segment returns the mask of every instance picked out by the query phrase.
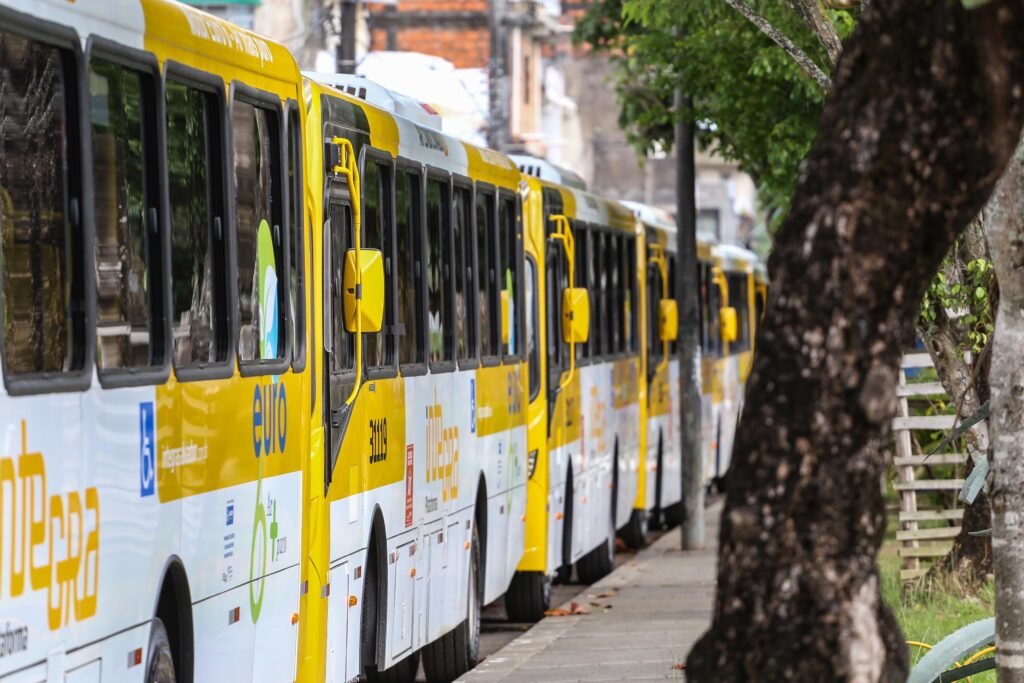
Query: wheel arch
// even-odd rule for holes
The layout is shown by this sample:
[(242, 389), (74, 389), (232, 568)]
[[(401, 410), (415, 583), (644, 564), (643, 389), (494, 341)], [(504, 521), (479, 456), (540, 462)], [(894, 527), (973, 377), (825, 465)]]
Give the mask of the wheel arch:
[(153, 612), (154, 616), (163, 622), (170, 642), (176, 677), (179, 683), (194, 683), (194, 647), (195, 643), (191, 596), (187, 574), (182, 561), (177, 555), (173, 555), (166, 561), (162, 574), (161, 586)]

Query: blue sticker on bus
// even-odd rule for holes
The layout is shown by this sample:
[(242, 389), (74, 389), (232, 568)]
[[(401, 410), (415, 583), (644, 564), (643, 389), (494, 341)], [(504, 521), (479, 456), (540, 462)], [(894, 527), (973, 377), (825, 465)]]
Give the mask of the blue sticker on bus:
[(140, 497), (152, 496), (155, 491), (156, 473), (155, 412), (153, 402), (141, 402), (139, 406), (140, 454)]

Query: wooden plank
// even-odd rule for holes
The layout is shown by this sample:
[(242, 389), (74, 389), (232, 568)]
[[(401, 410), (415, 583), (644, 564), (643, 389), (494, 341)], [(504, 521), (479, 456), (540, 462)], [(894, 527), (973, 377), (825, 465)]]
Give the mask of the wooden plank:
[(948, 430), (954, 427), (956, 419), (954, 415), (930, 415), (923, 416), (897, 417), (893, 419), (892, 428), (895, 430)]
[(964, 513), (964, 509), (954, 509), (950, 510), (922, 510), (902, 512), (898, 515), (899, 522), (924, 521), (957, 520), (963, 519)]
[(905, 569), (900, 571), (900, 579), (903, 581), (913, 580), (925, 575), (930, 570), (926, 569)]
[(945, 542), (947, 543), (922, 545), (915, 548), (900, 547), (899, 554), (902, 557), (915, 557), (919, 558), (938, 557), (943, 557), (948, 553), (952, 546), (952, 542)]
[(964, 486), (965, 479), (949, 479), (947, 480), (919, 480), (904, 482), (898, 482), (893, 485), (895, 490), (900, 491), (912, 490), (917, 491), (959, 490)]
[(921, 383), (904, 385), (897, 388), (897, 396), (902, 397), (918, 397), (940, 395), (945, 395), (945, 390), (940, 382), (923, 382)]
[(959, 464), (965, 464), (968, 458), (967, 454), (961, 453), (937, 453), (930, 455), (918, 455), (899, 457), (894, 458), (893, 464), (898, 467), (905, 466), (940, 465)]
[(908, 353), (903, 356), (901, 360), (901, 368), (930, 368), (934, 366), (930, 355), (926, 352), (921, 352), (919, 353)]
[(959, 534), (961, 527), (951, 527), (927, 528), (913, 530), (897, 531), (896, 536), (896, 540), (900, 541), (909, 540), (921, 540), (950, 539), (954, 538)]

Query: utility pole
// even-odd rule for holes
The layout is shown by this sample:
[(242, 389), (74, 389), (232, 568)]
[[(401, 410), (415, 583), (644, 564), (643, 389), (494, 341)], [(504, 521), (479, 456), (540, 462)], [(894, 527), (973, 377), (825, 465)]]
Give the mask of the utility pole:
[(506, 16), (506, 0), (491, 0), (489, 3), (490, 55), (488, 71), (489, 112), (487, 134), (487, 143), (490, 148), (504, 152), (508, 140), (509, 124), (509, 110), (510, 106), (507, 57), (508, 51)]
[(358, 12), (358, 0), (340, 0), (338, 4), (340, 27), (339, 35), (340, 39), (336, 52), (336, 64), (338, 73), (345, 74), (354, 74), (356, 66), (356, 20)]
[(675, 287), (681, 311), (679, 350), (680, 355), (682, 408), (681, 423), (682, 451), (683, 455), (682, 484), (684, 516), (681, 528), (683, 549), (698, 549), (704, 547), (704, 467), (701, 432), (701, 373), (699, 335), (700, 318), (699, 311), (698, 268), (696, 241), (696, 217), (694, 139), (694, 122), (689, 113), (692, 109), (692, 102), (679, 85), (674, 94), (674, 108), (677, 118), (675, 126), (677, 218), (677, 242), (678, 264)]

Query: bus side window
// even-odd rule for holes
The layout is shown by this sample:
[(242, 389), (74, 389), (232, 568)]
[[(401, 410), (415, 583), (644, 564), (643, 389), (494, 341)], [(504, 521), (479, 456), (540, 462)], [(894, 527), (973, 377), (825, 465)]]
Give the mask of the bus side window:
[(655, 264), (649, 264), (647, 268), (647, 278), (648, 298), (647, 321), (648, 373), (652, 377), (663, 356), (663, 344), (660, 336), (659, 321), (659, 302), (663, 295), (662, 291), (660, 271)]
[(472, 226), (472, 193), (471, 188), (457, 185), (454, 190), (453, 199), (453, 237), (455, 260), (455, 318), (457, 357), (460, 363), (476, 358), (478, 325), (476, 321), (478, 310), (474, 302), (476, 287), (474, 275), (474, 256)]
[(96, 281), (97, 285), (97, 363), (101, 375), (117, 370), (161, 365), (165, 359), (163, 303), (164, 279), (161, 243), (159, 236), (159, 185), (155, 109), (155, 85), (154, 76), (100, 59), (92, 59), (89, 69), (94, 192)]
[(306, 367), (306, 293), (305, 282), (304, 233), (305, 220), (303, 206), (303, 187), (301, 170), (302, 156), (302, 145), (301, 128), (297, 110), (293, 107), (288, 110), (287, 124), (288, 128), (288, 168), (290, 244), (290, 272), (289, 295), (290, 329), (292, 344), (292, 367), (295, 372), (300, 372)]
[(526, 326), (526, 340), (528, 356), (528, 366), (529, 394), (531, 402), (538, 393), (540, 388), (540, 345), (538, 340), (539, 320), (539, 308), (537, 304), (538, 279), (537, 265), (533, 257), (527, 257), (525, 261), (526, 265), (525, 282)]
[(228, 326), (227, 293), (226, 226), (222, 222), (224, 218), (221, 108), (217, 95), (168, 79), (165, 88), (167, 120), (167, 146), (171, 232), (172, 331), (175, 368), (183, 369), (227, 361), (230, 345)]
[(280, 154), (280, 119), (277, 110), (236, 99), (232, 105), (232, 138), (234, 163), (238, 324), (238, 354), (240, 362), (283, 359), (287, 346), (285, 305), (288, 300), (285, 288), (287, 268), (283, 216), (281, 159)]
[(638, 289), (636, 272), (636, 245), (635, 236), (624, 237), (624, 249), (623, 254), (624, 266), (623, 270), (624, 276), (625, 315), (626, 319), (624, 329), (626, 336), (625, 350), (630, 354), (636, 354), (639, 348), (637, 340), (637, 327), (638, 311), (637, 307)]
[(622, 332), (622, 299), (621, 282), (619, 276), (621, 261), (619, 243), (621, 238), (617, 235), (608, 233), (605, 238), (605, 265), (608, 275), (604, 305), (609, 318), (607, 325), (609, 330), (608, 351), (610, 355), (615, 355), (621, 352)]
[(594, 348), (594, 357), (599, 358), (608, 351), (608, 327), (604, 322), (605, 313), (609, 310), (605, 304), (608, 288), (608, 272), (602, 266), (604, 256), (605, 234), (597, 230), (595, 225), (590, 234), (591, 250), (591, 270), (594, 274), (591, 289), (594, 299), (590, 320), (591, 337)]
[(520, 349), (522, 342), (521, 287), (522, 235), (517, 218), (517, 208), (514, 196), (502, 191), (499, 201), (499, 228), (500, 264), (498, 289), (502, 291), (507, 299), (509, 333), (508, 344), (503, 344), (502, 355), (507, 359), (517, 359), (521, 356)]
[(367, 156), (361, 180), (363, 208), (361, 246), (365, 248), (381, 250), (383, 256), (385, 280), (384, 307), (384, 317), (381, 330), (375, 333), (365, 333), (364, 354), (368, 368), (385, 369), (394, 367), (394, 308), (393, 304), (394, 276), (392, 246), (391, 168), (389, 164), (380, 163)]
[[(668, 281), (666, 284), (666, 291), (662, 294), (665, 298), (678, 300), (679, 298), (673, 294), (676, 290), (676, 258), (675, 254), (669, 254), (667, 258), (668, 264)], [(678, 338), (669, 342), (669, 353), (672, 358), (676, 355), (678, 347)]]
[[(575, 244), (575, 270), (574, 274), (575, 282), (573, 286), (589, 289), (590, 274), (586, 264), (588, 264), (589, 232), (587, 224), (576, 220), (573, 231)], [(591, 343), (587, 342), (576, 345), (577, 355), (577, 361), (589, 357)]]
[(495, 199), (493, 189), (478, 187), (475, 198), (478, 283), (478, 298), (480, 341), (480, 358), (495, 358), (500, 354), (500, 309), (497, 301), (497, 277), (496, 252)]
[(86, 368), (84, 250), (81, 240), (79, 169), (81, 165), (76, 147), (69, 142), (77, 139), (77, 102), (75, 66), (71, 55), (49, 45), (0, 29), (0, 81), (3, 85), (0, 112), (0, 214), (0, 234), (2, 238), (4, 305), (3, 333), (4, 343), (3, 365), (6, 377), (46, 372), (57, 374)]
[(402, 366), (426, 363), (424, 337), (423, 278), (422, 259), (423, 252), (420, 209), (421, 193), (420, 174), (407, 170), (399, 170), (396, 175), (396, 251), (398, 262), (397, 272), (398, 320), (398, 335), (399, 361)]
[(730, 352), (735, 353), (750, 350), (750, 329), (747, 275), (730, 273), (727, 277), (729, 296), (729, 305), (736, 309), (738, 323), (736, 341), (730, 344)]
[[(332, 197), (328, 209), (328, 219), (325, 225), (330, 241), (330, 258), (327, 264), (331, 295), (329, 305), (330, 323), (332, 327), (331, 336), (330, 372), (334, 375), (342, 375), (353, 371), (355, 354), (354, 336), (346, 330), (343, 306), (343, 284), (345, 255), (347, 250), (353, 246), (353, 219), (351, 205), (346, 201), (335, 201)], [(346, 385), (331, 384), (331, 409), (340, 408), (344, 401)]]
[(451, 208), (448, 182), (428, 177), (426, 198), (427, 224), (427, 259), (426, 264), (427, 286), (429, 363), (434, 364), (454, 360), (454, 341), (449, 283), (451, 276), (451, 251), (446, 245), (450, 244)]

